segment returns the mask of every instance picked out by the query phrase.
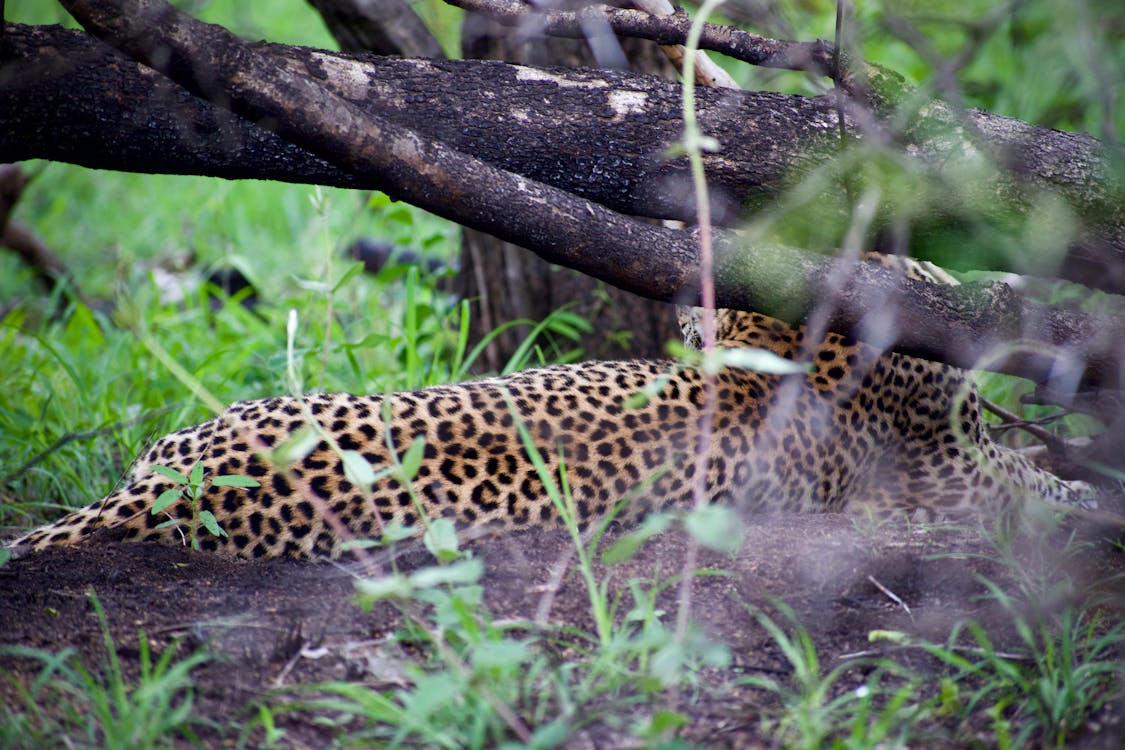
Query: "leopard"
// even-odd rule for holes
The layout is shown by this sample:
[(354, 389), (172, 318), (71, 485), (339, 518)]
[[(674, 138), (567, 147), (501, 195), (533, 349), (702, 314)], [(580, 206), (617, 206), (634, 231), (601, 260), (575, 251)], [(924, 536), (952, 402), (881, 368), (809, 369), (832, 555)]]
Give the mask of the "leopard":
[[(223, 533), (200, 533), (198, 547), (233, 557), (330, 560), (349, 555), (357, 540), (380, 539), (391, 528), (420, 531), (438, 519), (449, 519), (456, 527), (497, 533), (599, 523), (631, 524), (654, 512), (689, 508), (698, 503), (725, 504), (744, 514), (831, 512), (878, 518), (944, 519), (1000, 512), (1035, 500), (1059, 506), (1079, 504), (1091, 494), (1087, 484), (1060, 479), (989, 436), (970, 374), (952, 366), (880, 349), (836, 332), (810, 337), (808, 329), (753, 312), (714, 310), (718, 347), (760, 349), (801, 366), (778, 375), (732, 364), (706, 370), (679, 360), (634, 360), (551, 365), (503, 376), (384, 395), (314, 393), (236, 402), (212, 419), (158, 439), (132, 466), (122, 484), (106, 497), (21, 537), (9, 547), (17, 555), (86, 543), (100, 538), (185, 544), (184, 530), (202, 510), (212, 513)], [(178, 486), (159, 466), (187, 475), (200, 464), (204, 479), (196, 507), (185, 497), (154, 513), (155, 501)], [(681, 316), (688, 341), (699, 341), (700, 311)], [(224, 486), (206, 479), (226, 475), (250, 478), (255, 486)]]

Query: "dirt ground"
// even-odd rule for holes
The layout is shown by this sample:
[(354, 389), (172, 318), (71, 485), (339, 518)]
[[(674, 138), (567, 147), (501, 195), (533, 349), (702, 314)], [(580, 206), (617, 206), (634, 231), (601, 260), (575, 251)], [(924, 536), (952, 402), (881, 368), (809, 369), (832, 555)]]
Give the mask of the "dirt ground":
[[(184, 636), (225, 657), (196, 669), (196, 710), (224, 725), (239, 721), (239, 709), (275, 686), (341, 679), (393, 684), (394, 665), (374, 644), (401, 623), (398, 609), (384, 604), (366, 614), (354, 605), (352, 576), (338, 566), (275, 561), (255, 563), (237, 562), (175, 548), (109, 543), (85, 549), (39, 554), (0, 566), (0, 642), (54, 650), (74, 646), (94, 665), (104, 656), (101, 632), (85, 592), (92, 587), (103, 604), (124, 660), (135, 670), (137, 633), (141, 627), (157, 645)], [(731, 669), (705, 675), (698, 696), (678, 706), (692, 718), (680, 736), (705, 747), (760, 747), (758, 709), (767, 698), (761, 691), (729, 689), (734, 674), (762, 673), (781, 678), (791, 671), (777, 645), (751, 615), (748, 605), (768, 607), (772, 596), (788, 602), (814, 639), (825, 673), (846, 655), (875, 648), (866, 637), (874, 629), (902, 630), (943, 642), (956, 619), (970, 617), (984, 623), (1000, 646), (1016, 646), (977, 576), (1006, 581), (1007, 571), (998, 561), (970, 553), (993, 554), (980, 533), (894, 525), (867, 527), (841, 515), (761, 517), (748, 522), (745, 545), (736, 556), (702, 551), (698, 565), (730, 571), (730, 575), (695, 579), (693, 614), (709, 634), (731, 646)], [(530, 619), (549, 605), (549, 620), (592, 628), (587, 593), (574, 565), (571, 540), (562, 533), (532, 532), (478, 541), (473, 548), (486, 564), (485, 605), (498, 618)], [(685, 546), (684, 538), (671, 532), (648, 542), (628, 563), (598, 568), (618, 591), (632, 578), (668, 577), (680, 572)], [(1125, 556), (1119, 546), (1097, 542), (1066, 564), (1079, 589), (1125, 570)], [(1116, 748), (1125, 729), (1125, 707), (1116, 704), (1100, 713), (1071, 747)], [(595, 723), (572, 741), (572, 747), (619, 747), (629, 739), (611, 726)], [(286, 746), (321, 747), (330, 738), (315, 723), (285, 722)], [(1064, 544), (1066, 535), (1026, 542), (1024, 552), (1030, 560)], [(939, 668), (926, 657), (898, 651), (895, 656), (921, 671)], [(27, 673), (29, 662), (0, 658), (0, 672)], [(404, 570), (428, 563), (420, 549), (398, 560)], [(560, 561), (570, 566), (557, 589), (548, 584)], [(660, 602), (674, 623), (675, 586)], [(1125, 613), (1125, 594), (1118, 585), (1113, 615)], [(205, 737), (209, 746), (228, 746), (231, 735)], [(319, 659), (301, 656), (302, 646), (314, 646)], [(1104, 537), (1105, 529), (1088, 532), (1093, 541)]]

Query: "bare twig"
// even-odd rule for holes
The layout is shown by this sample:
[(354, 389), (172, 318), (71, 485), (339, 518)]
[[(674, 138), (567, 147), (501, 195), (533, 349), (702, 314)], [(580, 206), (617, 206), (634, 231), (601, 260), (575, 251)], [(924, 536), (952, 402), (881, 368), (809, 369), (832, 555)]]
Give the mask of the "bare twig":
[[(689, 155), (699, 226), (701, 326), (702, 351), (705, 359), (715, 353), (716, 341), (714, 259), (710, 202), (702, 157), (703, 134), (698, 124), (695, 108), (695, 78), (692, 74), (695, 60), (693, 53), (698, 43), (698, 36), (694, 29), (688, 40), (683, 81), (684, 145)], [(694, 511), (700, 511), (709, 503), (707, 482), (710, 466), (710, 453), (717, 399), (716, 373), (705, 367), (703, 375), (704, 407), (700, 420), (692, 490)], [(685, 552), (681, 578), (676, 634), (677, 640), (683, 642), (686, 638), (691, 608), (693, 584), (699, 549), (699, 540), (689, 537)], [(700, 10), (703, 18), (722, 0), (706, 0)]]
[[(737, 89), (741, 88), (726, 71), (710, 60), (705, 53), (697, 49), (694, 53), (694, 79), (697, 84), (704, 87)], [(657, 17), (673, 16), (677, 11), (668, 0), (629, 0), (636, 8)], [(684, 56), (686, 51), (683, 45), (660, 45), (660, 48), (679, 73), (684, 74)]]
[[(1011, 652), (988, 650), (978, 647), (970, 647), (955, 646), (948, 647), (948, 651), (977, 655), (989, 655), (1013, 661), (1019, 661), (1024, 662), (1033, 661), (1033, 657), (1023, 654)], [(837, 655), (835, 660), (842, 661), (877, 656), (882, 656), (891, 651), (899, 651), (909, 649), (926, 649), (922, 644), (905, 644), (886, 649), (869, 649)]]
[(1052, 415), (1034, 420), (1027, 420), (982, 397), (978, 396), (980, 403), (983, 408), (1006, 421), (1002, 425), (989, 425), (989, 431), (995, 434), (1001, 434), (1011, 429), (1021, 429), (1034, 436), (1042, 442), (1054, 453), (1065, 454), (1066, 446), (1065, 442), (1057, 436), (1044, 429), (1040, 425), (1058, 420), (1066, 416), (1066, 413)]
[[(537, 604), (533, 621), (536, 626), (542, 627), (547, 624), (554, 601), (561, 586), (562, 580), (569, 568), (570, 564), (577, 552), (577, 545), (566, 545), (562, 554), (552, 566), (547, 581), (542, 588), (542, 595)], [(581, 545), (586, 546), (598, 530), (597, 525), (591, 525), (583, 535)]]
[(11, 215), (24, 190), (34, 177), (26, 175), (19, 165), (0, 165), (0, 245), (13, 251), (34, 271), (48, 291), (54, 291), (61, 281), (65, 283), (82, 303), (89, 307), (94, 307), (93, 302), (82, 294), (73, 274), (57, 255), (44, 243), (25, 227), (11, 219)]
[(912, 622), (915, 620), (909, 607), (902, 599), (871, 575), (867, 575), (867, 579), (881, 591), (885, 595), (900, 606), (910, 618)]

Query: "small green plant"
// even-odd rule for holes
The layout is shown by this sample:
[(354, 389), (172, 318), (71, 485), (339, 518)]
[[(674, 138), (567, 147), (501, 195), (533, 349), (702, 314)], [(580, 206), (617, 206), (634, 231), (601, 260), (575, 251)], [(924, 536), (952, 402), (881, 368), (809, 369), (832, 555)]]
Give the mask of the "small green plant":
[[(158, 496), (151, 509), (152, 515), (158, 515), (165, 512), (171, 506), (182, 499), (186, 499), (190, 508), (187, 538), (193, 550), (200, 550), (199, 529), (201, 525), (211, 534), (218, 537), (228, 536), (212, 512), (201, 507), (202, 496), (207, 486), (204, 482), (204, 471), (202, 463), (196, 462), (187, 476), (173, 468), (161, 465), (153, 465), (151, 470), (180, 485), (164, 491)], [(251, 478), (239, 475), (219, 475), (211, 479), (209, 485), (217, 487), (236, 487), (251, 488), (260, 486), (259, 482)], [(184, 523), (180, 518), (171, 518), (159, 524), (156, 528), (179, 527)]]
[[(246, 721), (243, 725), (238, 738), (237, 747), (242, 748), (249, 746), (260, 748), (270, 749), (284, 746), (282, 743), (286, 736), (286, 730), (277, 726), (275, 711), (268, 705), (262, 702), (256, 706), (253, 716)], [(255, 736), (260, 730), (260, 736)]]
[[(984, 709), (991, 720), (997, 743), (1002, 746), (1021, 747), (1038, 734), (1045, 744), (1061, 747), (1113, 696), (1125, 670), (1125, 664), (1115, 656), (1125, 644), (1125, 623), (1108, 624), (1088, 602), (1081, 607), (1067, 606), (1052, 617), (1033, 622), (1019, 610), (1012, 597), (992, 581), (982, 580), (992, 597), (1008, 613), (1021, 646), (1016, 652), (1000, 651), (980, 624), (970, 620), (955, 627), (945, 645), (922, 644), (929, 653), (956, 670), (951, 684), (962, 685), (957, 697), (964, 705), (967, 718), (978, 708)], [(965, 632), (973, 642), (968, 648), (960, 643)], [(969, 677), (975, 678), (976, 687), (967, 687)]]
[[(824, 674), (814, 641), (789, 606), (777, 599), (772, 604), (791, 625), (789, 631), (762, 610), (752, 607), (751, 612), (777, 645), (793, 670), (788, 684), (763, 675), (752, 675), (743, 679), (741, 683), (772, 693), (780, 699), (783, 710), (772, 716), (763, 717), (763, 731), (781, 746), (813, 750), (821, 747), (850, 748), (900, 747), (906, 745), (918, 724), (932, 713), (932, 701), (916, 699), (920, 678), (903, 666), (888, 660), (865, 661), (851, 660), (843, 662)], [(849, 690), (841, 686), (845, 674), (859, 666), (875, 667), (860, 686)]]
[(4, 675), (14, 689), (14, 699), (0, 707), (0, 746), (6, 750), (48, 747), (144, 748), (172, 747), (177, 736), (199, 745), (194, 727), (206, 723), (193, 714), (193, 687), (191, 671), (212, 657), (198, 651), (176, 661), (181, 646), (175, 641), (154, 659), (149, 641), (143, 630), (138, 635), (139, 676), (133, 686), (126, 680), (103, 606), (91, 588), (87, 594), (102, 630), (106, 659), (102, 674), (87, 668), (72, 647), (54, 652), (20, 646), (0, 646), (0, 655), (40, 662), (41, 668), (28, 685), (15, 675)]

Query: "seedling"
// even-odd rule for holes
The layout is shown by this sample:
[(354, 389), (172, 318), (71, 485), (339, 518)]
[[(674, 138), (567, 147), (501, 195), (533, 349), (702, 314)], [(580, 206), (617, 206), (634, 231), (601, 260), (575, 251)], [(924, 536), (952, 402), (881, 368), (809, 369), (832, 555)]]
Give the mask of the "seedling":
[[(202, 463), (196, 462), (187, 476), (172, 468), (161, 465), (151, 466), (152, 470), (179, 485), (162, 492), (155, 501), (151, 510), (153, 515), (164, 513), (169, 507), (182, 499), (187, 499), (191, 511), (188, 523), (188, 538), (191, 548), (195, 550), (200, 550), (199, 533), (200, 524), (215, 537), (228, 537), (227, 533), (221, 526), (212, 512), (201, 508), (201, 499), (207, 485), (204, 481)], [(257, 487), (261, 484), (252, 478), (239, 475), (220, 475), (211, 479), (209, 485), (217, 487), (241, 487), (248, 488)], [(156, 526), (157, 528), (178, 527), (183, 524), (182, 519), (172, 517)]]

